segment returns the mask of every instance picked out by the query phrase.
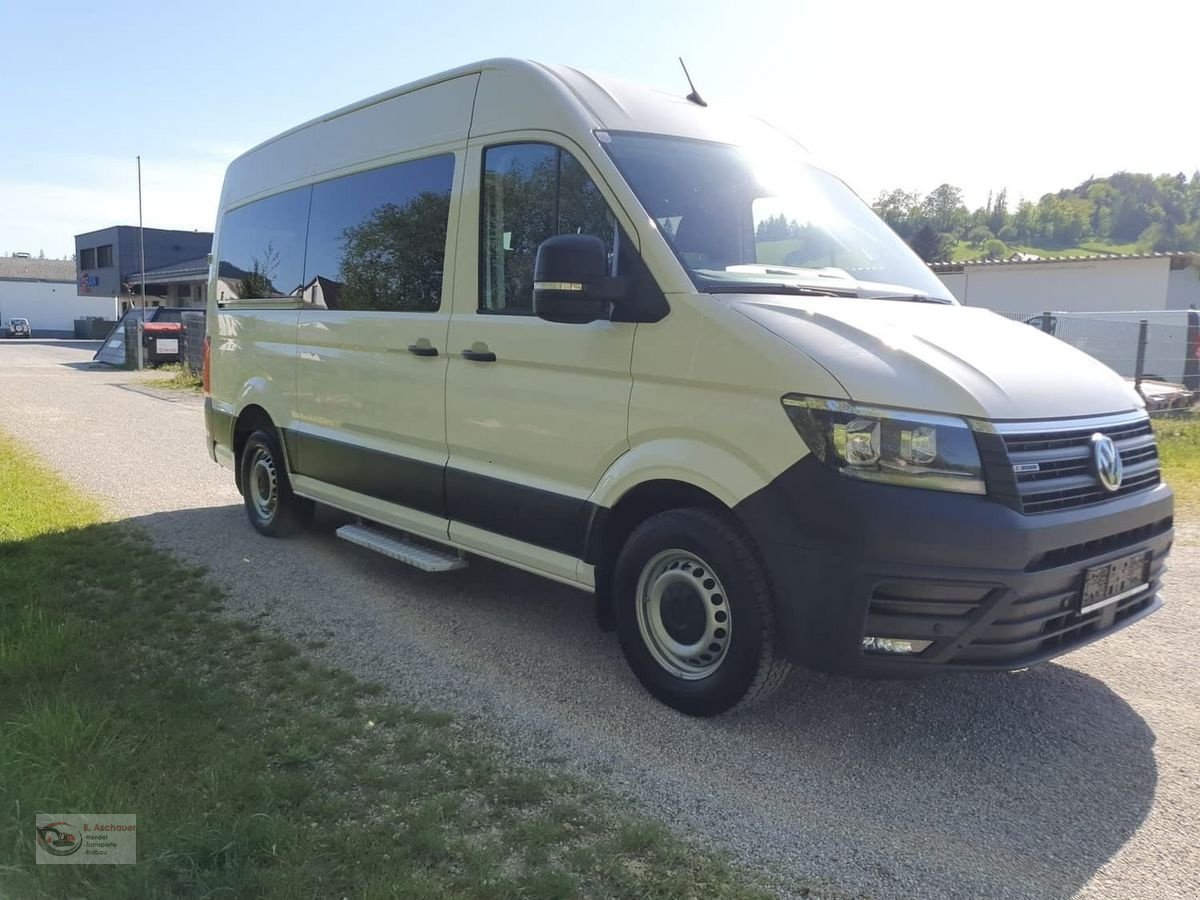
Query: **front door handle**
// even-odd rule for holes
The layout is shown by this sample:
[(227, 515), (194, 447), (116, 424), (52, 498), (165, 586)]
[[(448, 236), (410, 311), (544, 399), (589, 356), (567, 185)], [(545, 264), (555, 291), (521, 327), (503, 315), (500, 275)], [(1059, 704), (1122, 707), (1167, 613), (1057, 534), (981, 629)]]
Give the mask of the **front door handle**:
[(407, 350), (417, 356), (428, 357), (436, 357), (439, 351), (429, 343), (428, 339), (422, 338), (415, 343), (408, 346)]
[(480, 342), (476, 342), (468, 349), (463, 350), (461, 354), (465, 359), (478, 362), (494, 362), (497, 358), (494, 352), (490, 351), (485, 343)]

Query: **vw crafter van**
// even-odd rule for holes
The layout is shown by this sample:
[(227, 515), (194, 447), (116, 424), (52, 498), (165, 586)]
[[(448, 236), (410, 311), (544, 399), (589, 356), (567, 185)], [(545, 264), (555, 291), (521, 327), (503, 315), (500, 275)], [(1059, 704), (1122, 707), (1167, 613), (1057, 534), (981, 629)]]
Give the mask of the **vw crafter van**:
[(233, 470), (253, 527), (272, 537), (298, 529), (319, 501), (358, 517), (338, 535), (430, 571), (462, 567), (469, 555), (485, 556), (594, 593), (601, 625), (614, 627), (631, 668), (654, 697), (691, 715), (712, 715), (768, 694), (795, 664), (836, 673), (882, 676), (1023, 668), (1098, 639), (1154, 613), (1172, 533), (1172, 492), (1161, 481), (1154, 436), (1140, 399), (1113, 371), (1052, 337), (980, 309), (964, 308), (853, 192), (782, 134), (748, 116), (561, 67), (501, 59), (460, 68), (359, 102), (277, 136), (233, 161), (223, 184), (208, 294), (207, 430), (210, 455)]

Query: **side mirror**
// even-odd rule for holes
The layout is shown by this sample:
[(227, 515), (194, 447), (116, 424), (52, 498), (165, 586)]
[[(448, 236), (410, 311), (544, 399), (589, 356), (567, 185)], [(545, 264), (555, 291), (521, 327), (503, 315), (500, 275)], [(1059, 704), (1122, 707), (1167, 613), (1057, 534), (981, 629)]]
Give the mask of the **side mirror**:
[(549, 238), (539, 245), (534, 270), (533, 310), (537, 316), (548, 321), (573, 324), (583, 324), (610, 317), (612, 303), (621, 299), (628, 289), (625, 278), (607, 276), (608, 260), (605, 245), (599, 238), (591, 235), (566, 234)]

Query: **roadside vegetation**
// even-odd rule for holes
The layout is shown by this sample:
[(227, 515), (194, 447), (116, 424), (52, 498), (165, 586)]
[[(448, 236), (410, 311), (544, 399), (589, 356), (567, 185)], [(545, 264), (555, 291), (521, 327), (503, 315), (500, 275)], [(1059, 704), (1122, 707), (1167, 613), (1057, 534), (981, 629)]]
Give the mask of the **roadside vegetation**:
[[(0, 897), (477, 898), (749, 898), (769, 895), (710, 848), (689, 847), (656, 823), (631, 815), (619, 800), (549, 761), (539, 766), (514, 764), (477, 722), (385, 701), (378, 687), (305, 660), (303, 648), (221, 614), (222, 596), (198, 571), (178, 564), (129, 525), (114, 522), (0, 434), (0, 807)], [(36, 812), (137, 814), (136, 866), (34, 866), (34, 817)]]
[(160, 367), (154, 371), (157, 377), (146, 382), (149, 386), (166, 389), (194, 392), (198, 393), (202, 391), (202, 380), (200, 374), (192, 372), (180, 364), (169, 364)]
[(1200, 508), (1200, 418), (1193, 415), (1186, 418), (1156, 418), (1154, 422), (1165, 479), (1175, 491), (1177, 507), (1185, 516), (1193, 517)]
[(1043, 195), (1035, 201), (1023, 198), (1012, 204), (1004, 188), (989, 195), (985, 204), (972, 210), (965, 205), (961, 189), (944, 183), (925, 195), (900, 189), (880, 192), (872, 207), (927, 263), (1006, 258), (1015, 251), (1042, 256), (1183, 251), (1200, 251), (1200, 170), (1193, 172), (1156, 175), (1122, 172), (1087, 180), (1074, 187)]

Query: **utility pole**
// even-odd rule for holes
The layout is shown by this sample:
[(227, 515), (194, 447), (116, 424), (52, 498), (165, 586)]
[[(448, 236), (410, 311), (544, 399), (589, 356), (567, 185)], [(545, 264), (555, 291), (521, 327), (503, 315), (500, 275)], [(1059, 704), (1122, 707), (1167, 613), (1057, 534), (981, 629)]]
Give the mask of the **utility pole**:
[(142, 309), (141, 320), (137, 328), (138, 338), (137, 366), (139, 370), (143, 368), (144, 342), (143, 334), (144, 330), (146, 307), (146, 275), (144, 241), (144, 231), (142, 201), (142, 187), (140, 155), (137, 155), (137, 162), (139, 229), (141, 289), (141, 303)]

